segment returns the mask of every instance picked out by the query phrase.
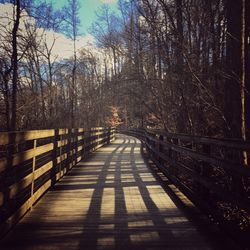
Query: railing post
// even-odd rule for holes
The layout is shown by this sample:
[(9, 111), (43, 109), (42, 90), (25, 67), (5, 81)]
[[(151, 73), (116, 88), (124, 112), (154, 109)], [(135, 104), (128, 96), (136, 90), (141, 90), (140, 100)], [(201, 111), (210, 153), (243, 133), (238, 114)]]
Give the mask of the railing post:
[(164, 161), (164, 159), (163, 161), (161, 155), (163, 152), (163, 146), (161, 142), (163, 142), (163, 135), (159, 135), (158, 151), (159, 153), (158, 157), (158, 161), (160, 165), (161, 166)]
[(61, 178), (61, 174), (62, 164), (62, 149), (63, 145), (62, 138), (62, 134), (60, 134), (60, 138), (59, 143), (60, 141), (59, 157), (60, 162), (59, 165), (59, 180)]
[(171, 176), (173, 173), (173, 169), (174, 167), (172, 163), (173, 157), (173, 151), (171, 146), (172, 142), (171, 137), (170, 139), (167, 135), (165, 139), (168, 144), (167, 152), (167, 156), (169, 160), (170, 163), (168, 165), (168, 171)]
[(79, 144), (78, 146), (79, 142), (79, 139), (81, 131), (78, 127), (77, 131), (76, 142), (76, 164), (78, 161), (78, 150)]
[(30, 208), (31, 210), (33, 206), (33, 202), (34, 188), (35, 176), (36, 160), (36, 151), (37, 145), (37, 141), (36, 138), (33, 142), (33, 152), (32, 167), (32, 175), (31, 190), (31, 197), (30, 201), (31, 200)]
[(77, 147), (78, 133), (78, 129), (74, 129), (74, 160), (73, 165), (75, 165), (77, 161)]
[(108, 144), (110, 144), (111, 138), (111, 127), (109, 127), (108, 130), (107, 143)]
[(71, 138), (71, 164), (69, 169), (67, 170), (71, 169), (74, 164), (74, 157), (75, 143), (74, 144), (75, 140), (75, 129), (72, 129), (72, 132), (70, 140)]
[(85, 157), (86, 153), (86, 144), (85, 131), (83, 131), (83, 157)]
[(154, 156), (151, 149), (152, 145), (152, 143), (150, 139), (149, 133), (147, 130), (147, 146), (149, 154), (150, 157), (154, 157)]
[(114, 128), (110, 127), (110, 135), (109, 142), (110, 144), (113, 139), (114, 132)]
[[(177, 166), (178, 158), (178, 153), (174, 150), (172, 150), (172, 159), (174, 164), (173, 169), (173, 175), (176, 177), (178, 177), (179, 170)], [(177, 138), (173, 138), (172, 141), (173, 144), (177, 146), (179, 145), (179, 139)]]
[(72, 129), (68, 129), (68, 133), (67, 136), (68, 140), (67, 151), (67, 168), (70, 168), (71, 162), (72, 161), (71, 154), (71, 141)]
[(100, 128), (98, 128), (97, 137), (97, 143), (96, 147), (98, 148), (99, 144), (100, 144), (99, 140), (100, 136), (100, 131), (101, 133)]
[(73, 155), (74, 153), (73, 160), (74, 158), (73, 163), (73, 167), (77, 162), (77, 148), (78, 134), (78, 129), (74, 129), (74, 148)]
[(112, 141), (116, 140), (115, 139), (115, 133), (117, 133), (117, 132), (116, 128), (112, 128)]
[[(210, 175), (211, 170), (210, 167), (211, 167), (209, 163), (205, 161), (202, 161), (200, 168), (200, 173), (201, 179), (208, 179)], [(206, 197), (206, 199), (208, 199), (209, 189), (203, 185), (201, 184), (198, 185), (199, 188), (198, 193), (199, 191), (200, 195)], [(211, 145), (209, 144), (203, 144), (202, 147), (202, 153), (207, 156), (210, 156), (211, 154)]]

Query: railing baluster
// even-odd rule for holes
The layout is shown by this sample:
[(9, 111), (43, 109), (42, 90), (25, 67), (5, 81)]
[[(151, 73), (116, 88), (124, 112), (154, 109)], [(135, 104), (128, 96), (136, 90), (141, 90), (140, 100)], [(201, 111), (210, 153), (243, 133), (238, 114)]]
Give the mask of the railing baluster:
[(33, 152), (32, 167), (32, 176), (31, 189), (30, 202), (31, 200), (30, 205), (30, 209), (32, 209), (33, 205), (33, 198), (34, 192), (35, 176), (36, 160), (36, 151), (37, 145), (37, 141), (36, 138), (33, 142)]
[[(238, 139), (226, 139), (212, 138), (180, 134), (172, 134), (156, 130), (144, 130), (144, 137), (139, 129), (126, 130), (121, 132), (138, 138), (144, 141), (146, 146), (147, 154), (154, 162), (178, 188), (198, 206), (218, 223), (225, 225), (225, 230), (229, 229), (228, 225), (232, 225), (237, 220), (239, 215), (250, 216), (249, 182), (250, 177), (249, 161), (246, 167), (246, 157), (241, 155), (250, 155), (250, 142), (246, 142)], [(167, 147), (167, 154), (165, 155), (160, 147), (162, 143), (163, 149)], [(163, 141), (159, 135), (164, 135), (164, 141)], [(232, 218), (224, 216), (228, 213)], [(242, 221), (238, 221), (239, 225)]]
[(62, 166), (62, 150), (64, 143), (63, 138), (62, 140), (63, 136), (61, 133), (60, 138), (59, 142), (60, 142), (59, 157), (60, 162), (59, 165), (59, 179), (60, 179), (62, 175), (61, 176)]
[[(0, 174), (5, 177), (0, 194), (0, 208), (1, 218), (0, 231), (1, 237), (3, 233), (16, 223), (33, 205), (42, 195), (50, 187), (81, 159), (80, 154), (84, 155), (105, 144), (111, 139), (107, 132), (112, 129), (95, 128), (89, 133), (80, 129), (62, 129), (40, 130), (21, 132), (4, 132), (0, 133), (0, 146), (6, 149), (6, 153), (0, 159)], [(16, 175), (22, 168), (24, 166), (24, 173)], [(11, 207), (14, 211), (10, 213), (6, 208)], [(78, 146), (84, 147), (78, 153)], [(11, 147), (11, 151), (7, 153), (7, 149)], [(22, 200), (22, 203), (18, 202), (19, 198)], [(19, 149), (14, 151), (14, 146)], [(28, 173), (27, 167), (31, 168)], [(86, 150), (88, 145), (90, 150)], [(79, 135), (82, 134), (83, 138)], [(95, 136), (91, 137), (94, 133)]]

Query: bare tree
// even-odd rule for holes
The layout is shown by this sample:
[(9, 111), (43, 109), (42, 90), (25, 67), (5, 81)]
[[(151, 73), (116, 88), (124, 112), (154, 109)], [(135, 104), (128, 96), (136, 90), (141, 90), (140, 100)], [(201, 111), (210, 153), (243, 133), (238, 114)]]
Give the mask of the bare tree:
[(76, 42), (78, 34), (78, 27), (80, 23), (79, 17), (78, 16), (79, 4), (78, 0), (68, 0), (68, 4), (65, 10), (66, 31), (66, 34), (72, 39), (73, 43), (73, 55), (72, 76), (72, 83), (70, 87), (71, 108), (71, 127), (75, 127), (75, 115), (77, 103), (76, 81), (77, 59), (77, 55)]
[(15, 0), (14, 3), (15, 7), (14, 8), (14, 23), (12, 33), (12, 53), (11, 58), (12, 78), (12, 95), (11, 106), (12, 104), (11, 111), (11, 116), (10, 129), (13, 131), (17, 130), (16, 129), (16, 120), (17, 116), (16, 112), (17, 108), (17, 94), (18, 74), (18, 48), (17, 39), (19, 26), (20, 20), (20, 15), (21, 11), (20, 0)]

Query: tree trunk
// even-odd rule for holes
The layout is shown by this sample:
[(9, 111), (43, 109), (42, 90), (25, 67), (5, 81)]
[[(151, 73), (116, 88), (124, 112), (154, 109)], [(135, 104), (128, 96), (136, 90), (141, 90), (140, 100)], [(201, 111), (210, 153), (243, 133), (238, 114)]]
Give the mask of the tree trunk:
[(21, 8), (20, 10), (20, 0), (15, 0), (15, 9), (16, 7), (15, 15), (15, 19), (13, 28), (12, 33), (12, 55), (11, 62), (13, 70), (12, 77), (12, 88), (11, 113), (11, 122), (10, 127), (12, 131), (16, 131), (17, 109), (17, 92), (18, 72), (18, 60), (17, 37), (19, 25)]
[(240, 80), (241, 78), (241, 56), (240, 58), (241, 51), (241, 0), (237, 0), (231, 1), (232, 0), (227, 0), (226, 9), (227, 24), (226, 57), (227, 77), (225, 89), (225, 117), (226, 117), (229, 129), (226, 129), (225, 134), (228, 137), (241, 138), (241, 111), (240, 113), (241, 105)]
[[(246, 40), (245, 35), (246, 35), (245, 0), (238, 0), (232, 1), (228, 0), (226, 6), (227, 16), (227, 44), (226, 59), (229, 79), (226, 81), (225, 96), (225, 114), (229, 127), (229, 131), (226, 131), (226, 136), (246, 140), (246, 115), (245, 111), (246, 91), (246, 48), (245, 44)], [(232, 190), (237, 193), (241, 193), (244, 192), (244, 181), (242, 177), (235, 173), (231, 173), (232, 177)], [(235, 153), (234, 154), (230, 153), (229, 158), (241, 164), (247, 164), (247, 155), (244, 151), (242, 155)]]
[[(241, 132), (242, 138), (245, 142), (249, 137), (249, 110), (249, 104), (250, 106), (249, 99), (249, 90), (250, 92), (249, 83), (249, 76), (247, 80), (247, 71), (249, 74), (249, 61), (248, 63), (249, 57), (248, 58), (249, 50), (249, 40), (248, 42), (249, 35), (249, 22), (248, 18), (250, 18), (249, 13), (249, 2), (247, 7), (246, 0), (242, 0), (242, 7), (241, 12), (242, 15), (241, 38), (241, 84), (240, 88), (241, 94)], [(245, 165), (249, 164), (248, 163), (248, 158), (247, 153), (248, 152), (244, 151), (242, 156), (242, 160)]]
[(244, 71), (245, 77), (245, 112), (246, 130), (246, 138), (249, 142), (250, 138), (250, 2), (249, 0), (245, 0), (245, 47), (245, 73)]
[(9, 131), (10, 129), (10, 93), (8, 84), (9, 80), (9, 75), (11, 71), (12, 70), (6, 70), (8, 71), (4, 72), (3, 76), (3, 80), (4, 86), (3, 84), (4, 89), (3, 93), (5, 105), (5, 109), (6, 125), (6, 130)]
[(190, 117), (185, 94), (185, 87), (183, 69), (184, 64), (183, 53), (183, 38), (184, 40), (183, 31), (183, 27), (182, 6), (182, 0), (176, 0), (176, 13), (177, 25), (177, 29), (176, 42), (177, 40), (176, 49), (176, 71), (178, 79), (176, 80), (178, 81), (177, 88), (177, 98), (179, 98), (180, 102), (179, 110), (177, 120), (177, 127), (178, 133), (187, 133), (185, 132), (191, 133), (192, 127), (191, 119)]

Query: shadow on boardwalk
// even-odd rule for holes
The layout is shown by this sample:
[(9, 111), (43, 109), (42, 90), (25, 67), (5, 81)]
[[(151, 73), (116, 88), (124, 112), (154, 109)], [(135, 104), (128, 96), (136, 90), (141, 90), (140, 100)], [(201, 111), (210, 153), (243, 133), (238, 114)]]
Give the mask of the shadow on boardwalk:
[[(84, 250), (107, 249), (131, 250), (170, 249), (224, 249), (218, 243), (218, 239), (211, 240), (211, 235), (204, 234), (204, 230), (189, 218), (171, 199), (162, 186), (163, 182), (159, 181), (156, 175), (150, 171), (140, 153), (140, 143), (136, 138), (119, 135), (118, 139), (113, 143), (98, 150), (86, 161), (80, 163), (38, 202), (34, 208), (5, 239), (1, 244), (1, 249), (37, 249), (80, 249)], [(227, 245), (226, 249), (231, 249)]]

